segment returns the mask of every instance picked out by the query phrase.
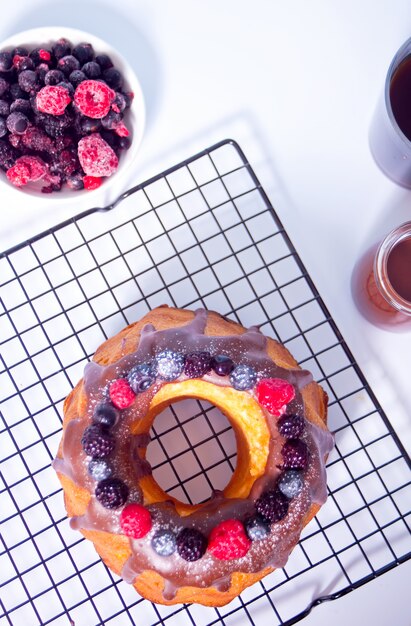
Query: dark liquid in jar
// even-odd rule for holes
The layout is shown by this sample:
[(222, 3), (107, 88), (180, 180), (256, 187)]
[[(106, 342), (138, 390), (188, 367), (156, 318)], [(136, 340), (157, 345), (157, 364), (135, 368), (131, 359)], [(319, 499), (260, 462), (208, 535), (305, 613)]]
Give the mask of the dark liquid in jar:
[(387, 276), (393, 288), (400, 297), (411, 303), (411, 236), (399, 242), (391, 251), (387, 260)]
[(411, 55), (408, 55), (400, 64), (393, 74), (390, 85), (390, 96), (392, 111), (398, 125), (407, 138), (411, 141)]

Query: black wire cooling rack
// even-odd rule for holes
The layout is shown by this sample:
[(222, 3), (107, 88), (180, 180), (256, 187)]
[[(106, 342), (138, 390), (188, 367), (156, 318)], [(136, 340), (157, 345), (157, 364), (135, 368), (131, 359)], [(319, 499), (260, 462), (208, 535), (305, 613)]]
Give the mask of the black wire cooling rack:
[[(0, 255), (0, 390), (1, 410), (0, 433), (0, 626), (73, 625), (203, 626), (214, 624), (294, 624), (320, 602), (339, 597), (410, 558), (411, 475), (409, 458), (344, 342), (238, 144), (227, 139), (123, 194), (115, 204), (105, 209), (92, 209)], [(193, 309), (200, 306), (219, 311), (247, 326), (258, 323), (264, 333), (283, 342), (304, 367), (311, 370), (330, 396), (329, 423), (336, 436), (336, 446), (328, 461), (329, 499), (307, 528), (284, 569), (275, 571), (222, 609), (194, 605), (162, 606), (150, 604), (104, 566), (90, 544), (68, 526), (60, 485), (51, 466), (61, 435), (62, 402), (100, 343), (157, 305), (166, 303)], [(155, 421), (148, 453), (161, 486), (180, 499), (199, 502), (208, 496), (211, 488), (224, 488), (235, 464), (235, 442), (229, 423), (212, 405), (192, 400), (173, 405)]]

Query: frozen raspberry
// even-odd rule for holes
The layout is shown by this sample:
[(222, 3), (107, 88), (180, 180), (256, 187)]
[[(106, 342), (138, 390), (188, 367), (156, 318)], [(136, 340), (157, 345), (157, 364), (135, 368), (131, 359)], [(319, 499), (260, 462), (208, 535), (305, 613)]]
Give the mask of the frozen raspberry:
[(116, 126), (115, 131), (116, 134), (121, 137), (128, 137), (130, 133), (129, 132), (129, 131), (123, 122), (122, 122)]
[(283, 414), (286, 408), (286, 406), (295, 396), (295, 391), (293, 386), (286, 380), (278, 378), (268, 378), (266, 379), (262, 379), (258, 384), (255, 391), (258, 402), (271, 413), (278, 416)]
[(38, 111), (52, 115), (58, 116), (63, 114), (67, 106), (71, 101), (71, 98), (67, 90), (63, 87), (56, 85), (45, 85), (38, 93), (36, 97), (36, 104)]
[(99, 177), (102, 176), (108, 177), (115, 172), (118, 166), (118, 158), (114, 151), (100, 135), (98, 132), (81, 138), (78, 144), (78, 155), (80, 163), (86, 175)]
[(227, 560), (240, 558), (246, 555), (251, 545), (251, 541), (247, 536), (243, 524), (239, 521), (234, 519), (230, 519), (220, 523), (211, 531), (208, 546), (208, 550), (215, 557), (221, 560)]
[(151, 514), (148, 509), (141, 505), (136, 503), (133, 503), (126, 506), (123, 510), (120, 517), (120, 525), (125, 535), (137, 539), (144, 537), (150, 530), (152, 526)]
[(194, 562), (201, 558), (205, 553), (207, 546), (207, 539), (201, 532), (193, 528), (183, 528), (177, 536), (177, 552), (181, 558), (189, 562)]
[(309, 453), (307, 445), (300, 439), (288, 439), (284, 445), (281, 452), (283, 459), (283, 469), (306, 469), (307, 465), (308, 465)]
[(85, 80), (77, 86), (74, 96), (74, 102), (83, 115), (93, 118), (102, 118), (106, 116), (110, 110), (111, 104), (115, 98), (115, 92), (107, 85), (105, 83), (90, 79), (91, 80)]
[(281, 435), (287, 439), (294, 438), (299, 438), (303, 434), (305, 427), (305, 422), (304, 417), (297, 414), (285, 414), (278, 420), (277, 425), (278, 430)]
[(116, 509), (124, 505), (128, 498), (129, 490), (126, 484), (121, 480), (117, 478), (112, 478), (110, 477), (99, 482), (96, 488), (95, 493), (96, 498), (105, 508), (112, 509)]
[(255, 506), (257, 512), (261, 515), (263, 519), (271, 523), (275, 523), (286, 517), (288, 510), (288, 499), (280, 490), (276, 489), (274, 490), (264, 492), (256, 501)]
[(34, 151), (39, 152), (43, 152), (52, 153), (54, 149), (54, 145), (53, 141), (43, 130), (31, 125), (30, 125), (22, 136), (22, 144), (27, 148)]
[(37, 181), (45, 177), (47, 173), (47, 165), (39, 157), (33, 156), (22, 156), (16, 160), (15, 164), (6, 172), (7, 177), (15, 186), (22, 186), (28, 183)]
[(125, 378), (120, 378), (115, 380), (110, 384), (109, 389), (109, 393), (111, 401), (114, 406), (119, 409), (124, 409), (129, 407), (133, 403), (135, 398), (135, 394), (131, 388), (128, 382)]
[[(84, 176), (82, 180), (83, 186), (82, 188), (89, 190), (93, 190), (96, 189), (101, 186), (101, 185), (103, 181), (101, 177), (88, 176)], [(72, 186), (72, 188), (76, 188), (74, 187)]]
[(185, 359), (184, 368), (184, 374), (190, 378), (200, 378), (210, 371), (211, 367), (211, 356), (209, 352), (205, 351), (198, 351), (186, 355)]

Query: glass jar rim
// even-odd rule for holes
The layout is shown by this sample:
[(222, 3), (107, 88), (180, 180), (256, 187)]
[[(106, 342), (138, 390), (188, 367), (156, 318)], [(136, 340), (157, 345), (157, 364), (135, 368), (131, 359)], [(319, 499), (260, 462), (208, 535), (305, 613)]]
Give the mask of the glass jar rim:
[(405, 314), (411, 316), (411, 301), (405, 299), (394, 289), (389, 279), (387, 268), (388, 258), (395, 247), (402, 241), (411, 237), (411, 221), (402, 224), (391, 231), (387, 235), (380, 244), (375, 255), (373, 271), (376, 284), (382, 295), (391, 306)]
[(390, 122), (395, 128), (401, 141), (409, 148), (411, 146), (411, 142), (399, 126), (393, 112), (391, 104), (390, 92), (391, 82), (396, 71), (402, 62), (409, 56), (411, 56), (411, 38), (409, 38), (400, 47), (395, 54), (389, 66), (386, 77), (384, 91), (384, 98), (387, 112)]

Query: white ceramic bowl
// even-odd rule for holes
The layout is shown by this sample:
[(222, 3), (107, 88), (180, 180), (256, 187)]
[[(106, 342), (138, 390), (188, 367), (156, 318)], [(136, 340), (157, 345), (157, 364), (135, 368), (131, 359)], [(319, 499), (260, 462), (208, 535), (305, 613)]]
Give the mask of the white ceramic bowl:
[(50, 46), (60, 38), (67, 38), (74, 46), (83, 42), (88, 42), (93, 46), (95, 54), (105, 54), (109, 55), (116, 69), (120, 71), (124, 78), (124, 89), (134, 93), (134, 98), (130, 108), (125, 111), (124, 121), (130, 132), (131, 144), (130, 148), (121, 152), (118, 168), (114, 174), (104, 180), (101, 186), (95, 190), (85, 190), (77, 191), (66, 188), (49, 194), (26, 187), (17, 188), (7, 178), (4, 172), (0, 169), (0, 182), (6, 185), (20, 195), (40, 197), (45, 200), (50, 197), (53, 201), (66, 200), (72, 201), (77, 198), (86, 197), (90, 200), (101, 190), (107, 191), (108, 187), (118, 183), (119, 178), (132, 166), (141, 143), (145, 125), (145, 107), (143, 93), (139, 80), (128, 62), (112, 47), (106, 42), (90, 33), (71, 28), (57, 26), (37, 28), (17, 33), (0, 43), (0, 50), (5, 50), (20, 46), (24, 46), (30, 49), (41, 45)]

